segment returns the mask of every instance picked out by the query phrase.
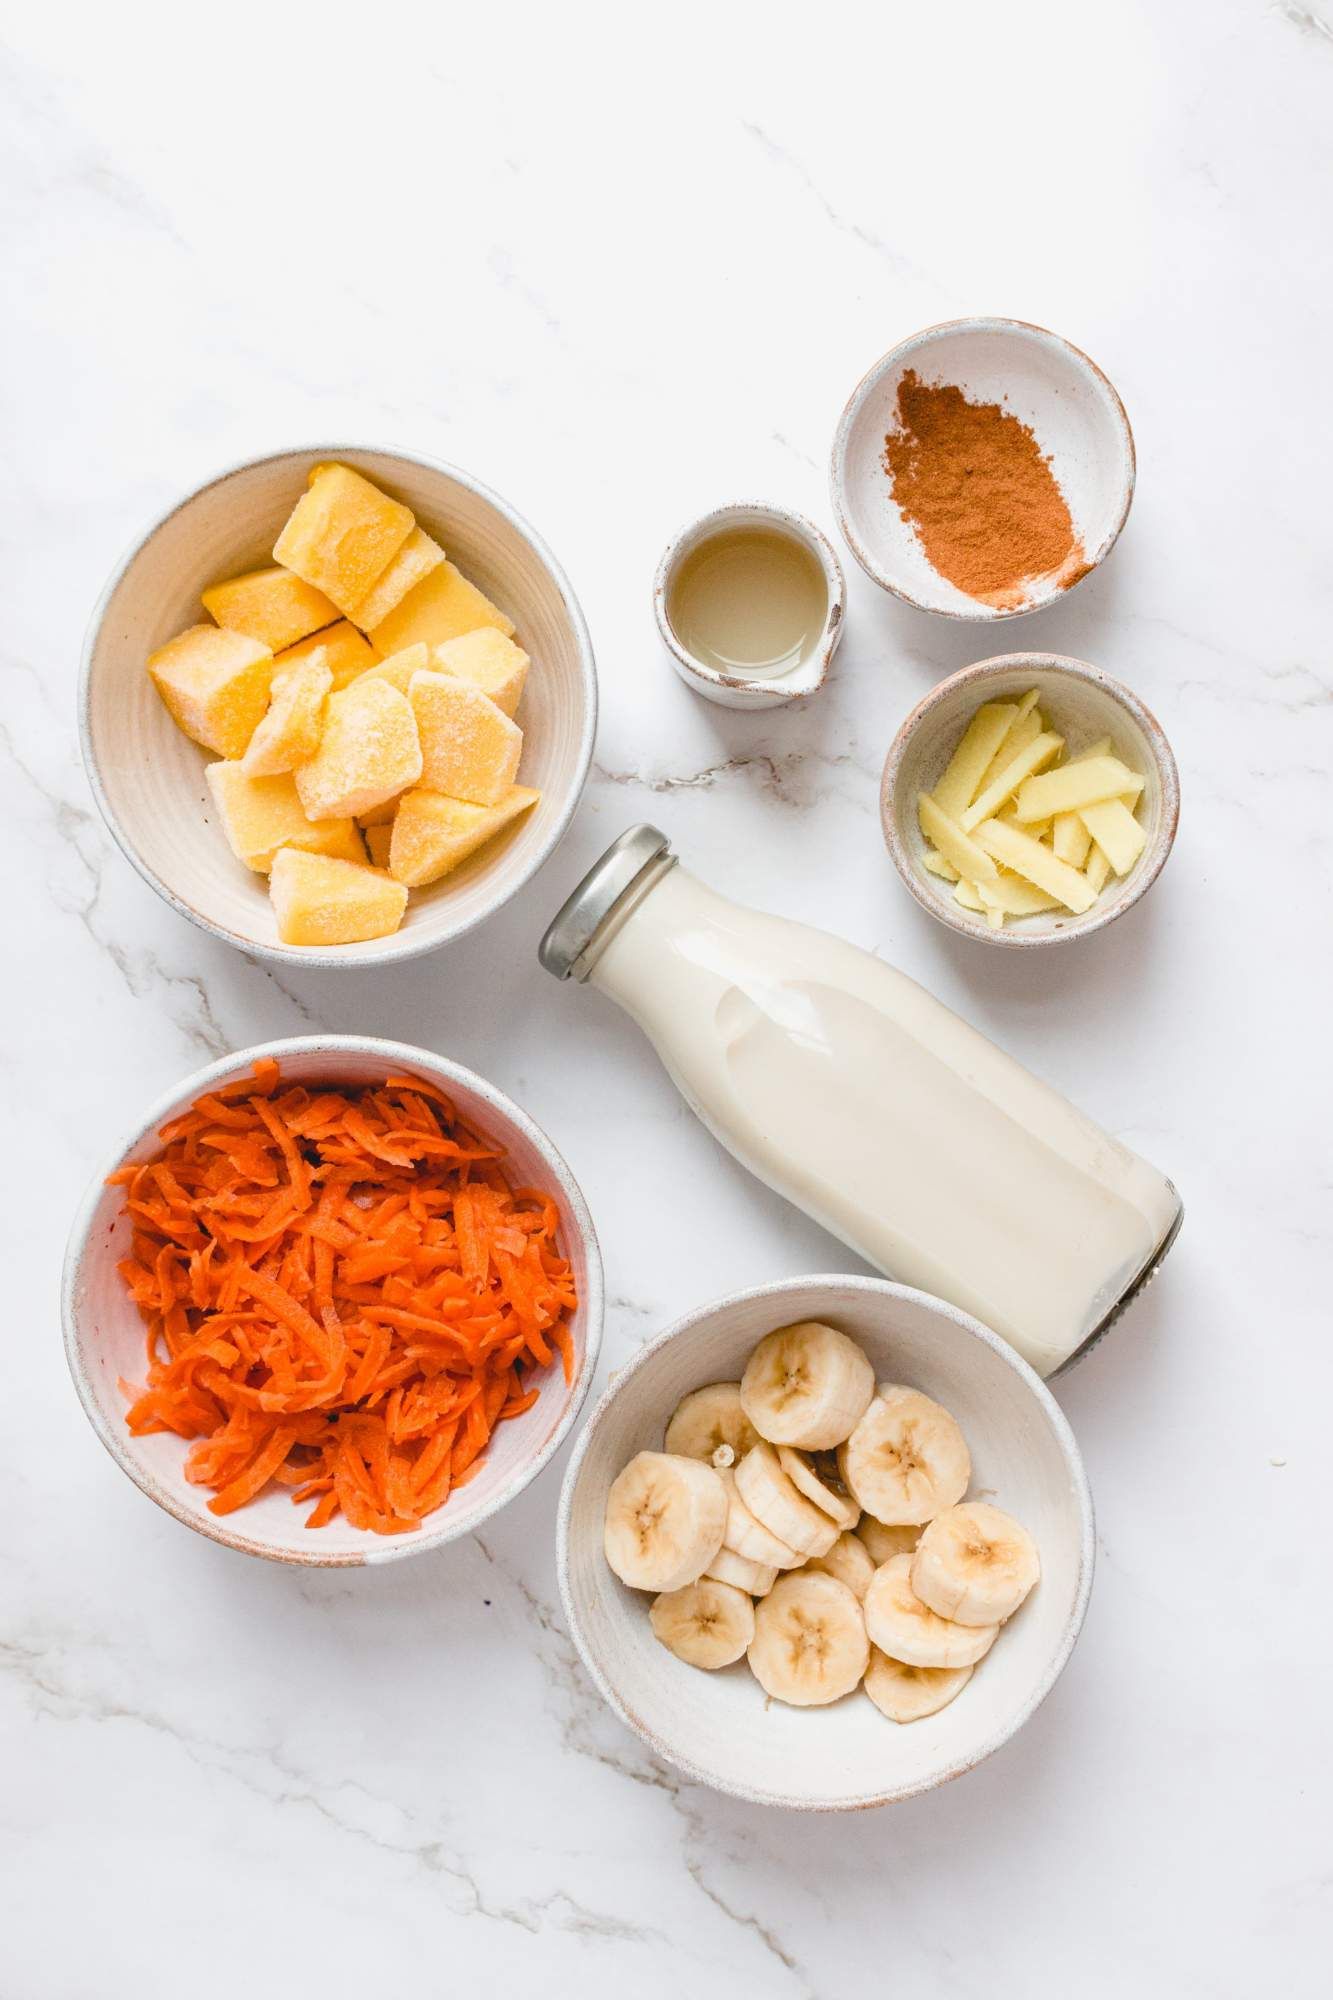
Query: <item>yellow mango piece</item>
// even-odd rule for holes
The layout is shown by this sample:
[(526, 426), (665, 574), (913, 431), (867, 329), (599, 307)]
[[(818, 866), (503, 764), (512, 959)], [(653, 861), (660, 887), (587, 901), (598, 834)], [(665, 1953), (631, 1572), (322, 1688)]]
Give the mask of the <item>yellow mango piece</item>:
[(274, 654), (333, 623), (339, 618), (337, 608), (324, 594), (286, 568), (271, 567), (237, 576), (201, 592), (203, 605), (218, 625), (257, 639)]
[(529, 656), (506, 635), (495, 627), (485, 627), (435, 646), (431, 655), (434, 669), (468, 681), (480, 688), (510, 718), (515, 717), (529, 665)]
[(334, 684), (331, 670), (317, 652), (288, 673), (275, 677), (269, 708), (257, 726), (241, 761), (250, 776), (269, 776), (290, 772), (313, 756), (321, 740), (326, 700)]
[(963, 878), (972, 881), (995, 879), (997, 872), (994, 863), (958, 826), (954, 820), (942, 812), (932, 797), (923, 793), (918, 797), (918, 814), (922, 833), (958, 871)]
[(444, 550), (417, 525), (364, 599), (348, 611), (353, 623), (366, 630), (383, 622), (422, 579), (445, 560)]
[(227, 758), (241, 756), (267, 707), (274, 662), (270, 649), (249, 636), (210, 624), (199, 624), (183, 632), (150, 655), (146, 665), (162, 699), (180, 728), (195, 742)]
[(443, 674), (425, 672), (414, 674), (409, 687), (409, 697), (419, 733), (422, 760), (421, 783), (426, 788), (478, 806), (496, 806), (515, 781), (523, 743), (523, 731), (484, 694), (469, 683)]
[(370, 678), (386, 680), (406, 696), (411, 677), (415, 672), (428, 670), (430, 666), (430, 650), (424, 642), (418, 642), (365, 669), (358, 679)]
[(963, 813), (959, 823), (967, 833), (984, 821), (990, 820), (1017, 790), (1025, 778), (1053, 759), (1063, 747), (1063, 739), (1052, 732), (1041, 732), (1007, 761), (992, 780), (984, 785), (974, 801)]
[(368, 826), (365, 830), (365, 844), (370, 856), (371, 863), (378, 868), (388, 869), (392, 836), (392, 822), (386, 821)]
[(422, 778), (422, 752), (411, 702), (386, 681), (361, 679), (328, 697), (322, 738), (314, 756), (295, 771), (295, 784), (308, 818), (315, 820), (354, 816), (371, 810)]
[(391, 934), (399, 928), (407, 901), (407, 889), (375, 868), (285, 847), (275, 855), (270, 880), (270, 892), (281, 942), (297, 945), (337, 945), (370, 940)]
[(1028, 822), (1045, 819), (1056, 813), (1077, 812), (1083, 807), (1111, 798), (1135, 796), (1143, 789), (1144, 780), (1114, 756), (1087, 757), (1028, 779), (1019, 788), (1015, 807), (1018, 820)]
[(368, 633), (378, 654), (387, 656), (421, 640), (432, 647), (487, 625), (513, 636), (513, 623), (447, 559), (414, 586), (396, 609)]
[(366, 833), (373, 827), (391, 822), (397, 810), (399, 794), (357, 816), (357, 822)]
[(513, 784), (494, 807), (477, 806), (426, 788), (409, 791), (402, 799), (391, 830), (389, 869), (396, 879), (414, 888), (439, 880), (540, 799), (540, 792)]
[(315, 656), (316, 651), (332, 672), (334, 691), (339, 690), (376, 663), (379, 656), (367, 640), (350, 622), (343, 620), (305, 640), (285, 649), (275, 657), (275, 675), (286, 672)]
[(1056, 815), (1053, 822), (1052, 843), (1057, 857), (1075, 867), (1082, 868), (1086, 861), (1091, 842), (1091, 838), (1076, 812), (1067, 812)]
[(992, 819), (984, 822), (976, 828), (976, 844), (994, 860), (1002, 863), (1039, 889), (1044, 890), (1076, 914), (1086, 910), (1095, 898), (1085, 876), (1057, 858), (1051, 850), (1017, 827)]
[(358, 830), (350, 818), (312, 823), (304, 812), (291, 774), (251, 777), (239, 761), (230, 760), (206, 766), (206, 775), (220, 824), (234, 855), (255, 872), (268, 873), (276, 850), (291, 845), (349, 860), (364, 861), (364, 851)]
[(274, 546), (273, 559), (324, 593), (344, 616), (363, 601), (412, 533), (416, 521), (410, 509), (387, 496), (353, 469), (334, 464), (318, 466), (311, 472), (307, 491), (301, 496)]
[(1125, 875), (1137, 860), (1147, 841), (1147, 833), (1122, 798), (1117, 797), (1083, 807), (1079, 815), (1098, 848), (1106, 857), (1117, 877)]

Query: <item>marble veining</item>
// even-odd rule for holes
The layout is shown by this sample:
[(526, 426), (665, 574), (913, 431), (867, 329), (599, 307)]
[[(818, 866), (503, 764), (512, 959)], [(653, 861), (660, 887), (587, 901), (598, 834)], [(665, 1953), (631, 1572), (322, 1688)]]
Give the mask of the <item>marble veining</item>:
[[(864, 1987), (981, 2000), (1323, 1994), (1332, 1885), (1323, 1751), (1332, 1632), (1319, 1523), (1328, 1477), (1330, 746), (1327, 343), (1333, 26), (1327, 6), (1255, 0), (1105, 0), (1075, 33), (1057, 0), (776, 15), (758, 40), (746, 12), (680, 3), (668, 24), (595, 9), (449, 12), (394, 0), (349, 41), (334, 19), (237, 0), (223, 34), (205, 13), (29, 10), (0, 53), (0, 238), (7, 274), (0, 767), (4, 848), (7, 1384), (0, 1410), (0, 1979), (3, 2000), (225, 2000), (246, 1993), (559, 1995), (837, 2000)], [(286, 1573), (202, 1542), (150, 1506), (100, 1450), (73, 1398), (59, 1346), (56, 1281), (68, 1218), (115, 1137), (182, 1074), (224, 1051), (284, 1033), (343, 1028), (421, 1042), (481, 1070), (548, 1129), (582, 1184), (603, 1240), (609, 1297), (602, 1379), (675, 1317), (724, 1290), (857, 1261), (745, 1175), (695, 1122), (632, 1024), (596, 995), (541, 974), (534, 944), (553, 908), (613, 835), (639, 816), (664, 825), (688, 866), (736, 897), (829, 927), (900, 964), (1177, 1178), (1187, 1226), (1153, 1289), (1057, 1392), (1086, 1453), (1102, 1554), (1086, 1632), (1053, 1697), (1007, 1750), (948, 1789), (882, 1813), (806, 1822), (712, 1795), (649, 1756), (602, 1705), (564, 1631), (553, 1569), (557, 1463), (475, 1540), (365, 1574)], [(458, 462), (504, 492), (546, 535), (580, 592), (602, 670), (598, 764), (558, 855), (496, 918), (445, 953), (373, 975), (265, 966), (180, 921), (135, 874), (101, 824), (79, 766), (74, 691), (84, 623), (109, 571), (146, 519), (220, 465), (318, 435), (360, 436)], [(681, 521), (749, 493), (829, 522), (827, 447), (849, 390), (892, 342), (939, 318), (980, 311), (1047, 323), (1093, 354), (1125, 397), (1139, 451), (1135, 508), (1109, 562), (1058, 606), (1000, 629), (942, 625), (885, 599), (847, 556), (847, 636), (816, 700), (755, 717), (704, 705), (671, 675), (652, 629), (651, 574)], [(946, 934), (900, 888), (877, 830), (878, 768), (901, 717), (940, 677), (989, 653), (1068, 651), (1128, 681), (1161, 719), (1182, 767), (1182, 829), (1153, 893), (1111, 930), (1030, 965)]]

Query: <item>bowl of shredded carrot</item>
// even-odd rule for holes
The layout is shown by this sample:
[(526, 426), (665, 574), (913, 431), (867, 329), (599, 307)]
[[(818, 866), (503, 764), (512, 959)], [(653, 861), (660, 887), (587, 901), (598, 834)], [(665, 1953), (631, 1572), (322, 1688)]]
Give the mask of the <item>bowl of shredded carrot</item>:
[(179, 1520), (229, 1547), (295, 1564), (344, 1565), (389, 1560), (440, 1545), (476, 1528), (533, 1480), (570, 1430), (592, 1379), (602, 1328), (602, 1280), (596, 1237), (582, 1196), (561, 1156), (521, 1109), (470, 1070), (420, 1049), (357, 1037), (306, 1037), (265, 1045), (212, 1064), (159, 1103), (91, 1189), (69, 1241), (63, 1298), (67, 1355), (81, 1401), (104, 1446), (141, 1489)]

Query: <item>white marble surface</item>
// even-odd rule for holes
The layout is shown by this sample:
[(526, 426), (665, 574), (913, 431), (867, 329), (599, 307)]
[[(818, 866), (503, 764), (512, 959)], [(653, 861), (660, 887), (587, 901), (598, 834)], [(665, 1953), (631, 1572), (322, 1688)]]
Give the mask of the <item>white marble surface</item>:
[[(0, 1992), (9, 2000), (312, 1993), (840, 1996), (873, 1987), (964, 1996), (1311, 1995), (1325, 1989), (1328, 1924), (1328, 1343), (1329, 135), (1333, 130), (1333, 11), (1257, 0), (793, 9), (678, 8), (644, 26), (632, 9), (448, 10), (387, 2), (376, 9), (29, 9), (4, 51), (4, 727), (7, 1391), (0, 1403)], [(366, 1575), (293, 1575), (213, 1549), (152, 1509), (99, 1450), (74, 1401), (59, 1348), (55, 1287), (67, 1221), (87, 1175), (144, 1102), (211, 1054), (308, 1026), (373, 1029), (455, 1054), (519, 1097), (564, 1147), (599, 1220), (612, 1299), (604, 1368), (682, 1310), (727, 1288), (850, 1259), (737, 1171), (694, 1124), (626, 1019), (539, 973), (533, 947), (548, 912), (612, 833), (652, 814), (702, 872), (743, 898), (824, 922), (906, 966), (1177, 1176), (1189, 1221), (1163, 1278), (1117, 1334), (1061, 1388), (1099, 1498), (1100, 1569), (1085, 1637), (1052, 1700), (1009, 1749), (948, 1791), (881, 1814), (811, 1824), (677, 1784), (603, 1710), (574, 1660), (553, 1596), (553, 1469), (481, 1541)], [(572, 834), (542, 877), (479, 936), (386, 976), (273, 975), (172, 917), (111, 846), (78, 769), (72, 696), (83, 624), (106, 572), (141, 522), (217, 465), (282, 441), (362, 434), (459, 461), (500, 487), (547, 532), (583, 594), (604, 676), (598, 772)], [(1139, 498), (1111, 563), (1067, 604), (994, 635), (906, 613), (851, 574), (850, 630), (828, 689), (806, 716), (737, 716), (699, 704), (658, 657), (647, 597), (655, 557), (681, 519), (732, 494), (762, 493), (827, 519), (825, 452), (846, 391), (877, 353), (919, 324), (980, 310), (1046, 322), (1094, 353), (1123, 391), (1140, 443)], [(1185, 809), (1174, 859), (1148, 901), (1106, 935), (1030, 964), (951, 938), (910, 903), (879, 844), (876, 771), (905, 707), (946, 670), (1008, 644), (1073, 651), (1129, 679), (1161, 716), (1181, 762)], [(668, 1207), (672, 1250), (646, 1225)]]

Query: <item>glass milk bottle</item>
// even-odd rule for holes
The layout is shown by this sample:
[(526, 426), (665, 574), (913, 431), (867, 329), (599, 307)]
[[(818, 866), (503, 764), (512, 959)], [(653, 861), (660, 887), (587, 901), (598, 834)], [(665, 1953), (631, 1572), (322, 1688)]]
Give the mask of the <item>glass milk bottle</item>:
[(624, 1007), (647, 1034), (683, 1096), (710, 1130), (746, 1167), (889, 1276), (953, 1302), (1002, 1334), (1043, 1376), (1053, 1373), (1099, 1336), (1156, 1269), (1178, 1230), (1183, 1210), (1171, 1183), (905, 975), (844, 940), (795, 922), (736, 905), (681, 868), (658, 829), (638, 825), (615, 842), (561, 910), (541, 943), (540, 960), (554, 975), (587, 981)]

